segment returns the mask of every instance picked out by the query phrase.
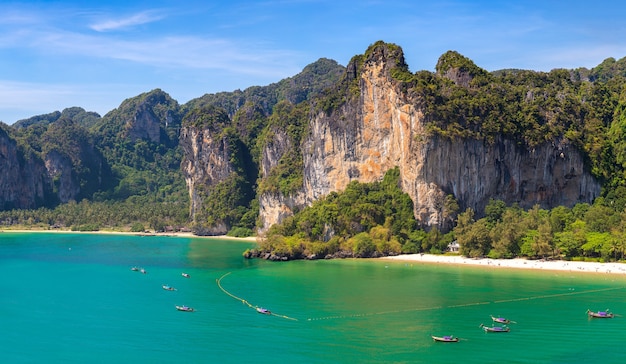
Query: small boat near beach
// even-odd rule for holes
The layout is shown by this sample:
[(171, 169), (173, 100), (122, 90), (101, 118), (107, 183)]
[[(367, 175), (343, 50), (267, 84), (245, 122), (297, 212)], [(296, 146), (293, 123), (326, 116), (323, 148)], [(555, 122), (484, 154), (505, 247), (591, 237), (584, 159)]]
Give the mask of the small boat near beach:
[(431, 335), (432, 339), (436, 342), (459, 342), (459, 338), (458, 337), (448, 336), (444, 336), (440, 337)]
[(260, 307), (256, 307), (256, 311), (261, 314), (271, 315), (271, 311), (267, 309)]
[(491, 327), (481, 324), (480, 327), (486, 332), (491, 332), (498, 333), (509, 332), (510, 330), (510, 328), (506, 326), (491, 326)]
[(165, 290), (172, 291), (176, 291), (176, 288), (173, 287), (168, 285), (164, 285), (161, 287)]
[(495, 323), (507, 325), (506, 324), (512, 323), (512, 321), (508, 319), (501, 317), (497, 317), (491, 316), (493, 322)]
[(190, 278), (190, 274), (186, 273), (184, 273), (183, 271), (182, 276), (186, 278)]
[(131, 271), (139, 271), (140, 269), (141, 268), (135, 266), (131, 268)]
[(615, 315), (608, 310), (608, 309), (605, 311), (599, 311), (595, 312), (588, 309), (587, 312), (588, 316), (592, 318), (613, 318), (614, 316)]
[(146, 274), (148, 272), (143, 268), (141, 268), (140, 271), (142, 274)]
[(176, 306), (176, 308), (178, 311), (189, 312), (194, 312), (194, 308), (192, 308), (184, 305), (182, 306)]

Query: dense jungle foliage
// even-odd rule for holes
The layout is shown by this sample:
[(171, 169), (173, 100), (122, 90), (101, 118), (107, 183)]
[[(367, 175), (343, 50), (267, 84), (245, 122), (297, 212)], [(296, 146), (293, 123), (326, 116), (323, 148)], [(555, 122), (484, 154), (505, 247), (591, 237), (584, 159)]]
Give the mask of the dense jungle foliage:
[(400, 170), (396, 168), (387, 172), (381, 182), (367, 183), (351, 182), (343, 192), (333, 192), (278, 224), (272, 226), (261, 242), (258, 250), (248, 254), (258, 255), (271, 254), (279, 258), (295, 259), (308, 258), (323, 258), (329, 256), (349, 257), (372, 257), (433, 250), (439, 253), (444, 250), (449, 242), (435, 230), (428, 233), (419, 229), (413, 211), (413, 204), (409, 196), (400, 189)]

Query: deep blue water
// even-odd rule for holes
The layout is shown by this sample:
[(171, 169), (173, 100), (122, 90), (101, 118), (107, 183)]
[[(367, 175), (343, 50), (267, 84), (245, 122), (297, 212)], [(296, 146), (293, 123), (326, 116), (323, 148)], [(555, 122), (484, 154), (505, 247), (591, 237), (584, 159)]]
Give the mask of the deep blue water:
[[(303, 261), (280, 263), (244, 259), (241, 252), (255, 244), (231, 240), (86, 234), (0, 233), (0, 363), (396, 363), (492, 363), (504, 361), (514, 363), (625, 363), (626, 317), (626, 281), (622, 276), (540, 271), (536, 272), (363, 260)], [(478, 325), (490, 323), (490, 315), (506, 316), (515, 321), (507, 334), (485, 334)], [(586, 309), (610, 309), (620, 315), (613, 319), (587, 319)], [(434, 343), (429, 335), (457, 335), (462, 341), (456, 344)], [(275, 314), (271, 316), (255, 313), (254, 306), (266, 307)], [(193, 306), (196, 311), (191, 313), (176, 311), (175, 305)], [(130, 271), (133, 266), (146, 268), (147, 274)], [(176, 291), (162, 290), (164, 284), (174, 286)], [(181, 277), (182, 271), (191, 274), (190, 278)]]

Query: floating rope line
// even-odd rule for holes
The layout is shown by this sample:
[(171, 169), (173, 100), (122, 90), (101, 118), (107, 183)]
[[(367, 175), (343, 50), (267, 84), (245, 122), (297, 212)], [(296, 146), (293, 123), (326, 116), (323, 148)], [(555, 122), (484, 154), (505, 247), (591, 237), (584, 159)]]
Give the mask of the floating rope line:
[[(233, 298), (241, 302), (251, 308), (255, 310), (260, 309), (260, 307), (251, 304), (246, 300), (235, 295), (229, 292), (221, 285), (221, 280), (225, 277), (232, 273), (228, 272), (218, 279), (217, 278), (216, 282), (218, 286), (224, 293)], [(270, 315), (278, 317), (285, 319), (296, 321), (299, 321), (295, 318), (290, 317), (283, 315), (277, 314), (270, 311)]]
[(419, 308), (397, 310), (380, 312), (370, 313), (366, 313), (346, 315), (329, 316), (316, 318), (310, 318), (306, 321), (318, 321), (336, 319), (341, 319), (361, 317), (392, 314), (402, 313), (409, 312), (423, 311), (434, 310), (444, 308), (443, 306), (435, 306), (437, 307)]
[[(441, 309), (445, 309), (484, 305), (523, 301), (552, 298), (566, 296), (586, 294), (624, 289), (626, 287), (616, 287), (612, 288), (607, 288), (574, 292), (561, 293), (546, 295), (539, 295), (535, 296), (492, 301), (475, 302), (471, 303), (429, 307), (396, 310), (368, 313), (364, 313), (344, 315), (338, 315), (314, 318), (308, 318), (307, 321), (317, 321), (354, 318), (382, 315), (394, 314), (410, 312), (429, 311)], [(221, 280), (232, 273), (228, 272), (216, 280), (219, 288), (229, 296), (241, 302), (251, 308), (256, 310), (260, 306), (255, 306), (251, 304), (246, 300), (235, 295), (227, 291), (221, 284)], [(298, 319), (278, 314), (271, 313), (271, 315), (290, 320), (298, 321)]]
[(614, 288), (608, 288), (575, 292), (562, 293), (549, 295), (542, 295), (536, 296), (493, 301), (487, 301), (453, 305), (428, 307), (424, 308), (417, 308), (373, 313), (369, 313), (346, 315), (329, 316), (316, 318), (309, 318), (308, 321), (317, 321), (337, 319), (342, 319), (381, 315), (403, 313), (408, 312), (429, 311), (441, 309), (446, 309), (464, 307), (503, 303), (530, 300), (552, 298), (557, 297), (600, 292), (623, 289), (625, 287), (616, 287)]
[(548, 295), (543, 295), (528, 297), (503, 300), (493, 301), (494, 304), (501, 303), (520, 301), (529, 300), (541, 299), (575, 295), (592, 293), (608, 291), (623, 289), (625, 287), (617, 287), (613, 288), (608, 288), (591, 290), (576, 292), (561, 293)]

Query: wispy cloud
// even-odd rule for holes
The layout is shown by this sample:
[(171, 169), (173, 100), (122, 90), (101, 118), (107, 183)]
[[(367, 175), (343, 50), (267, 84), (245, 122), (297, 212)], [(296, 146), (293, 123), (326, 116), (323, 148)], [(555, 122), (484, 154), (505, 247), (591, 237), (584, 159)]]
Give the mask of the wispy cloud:
[[(156, 68), (209, 70), (226, 71), (240, 74), (287, 77), (301, 70), (301, 65), (296, 66), (299, 54), (294, 51), (277, 48), (273, 43), (254, 39), (255, 34), (245, 34), (240, 38), (213, 37), (209, 31), (207, 35), (195, 35), (180, 34), (180, 29), (162, 28), (147, 32), (133, 32), (121, 37), (113, 31), (162, 20), (170, 13), (163, 10), (146, 10), (128, 16), (96, 21), (92, 19), (102, 18), (101, 13), (87, 10), (77, 11), (68, 10), (57, 12), (50, 18), (38, 10), (20, 8), (18, 12), (14, 9), (11, 23), (21, 22), (23, 26), (12, 26), (0, 19), (0, 51), (6, 49), (22, 51), (27, 50), (43, 56), (51, 55), (66, 56), (73, 61), (78, 61), (77, 57), (94, 58), (126, 61)], [(59, 17), (66, 20), (58, 21)]]
[(160, 20), (164, 18), (163, 14), (157, 11), (152, 10), (150, 11), (145, 11), (129, 16), (121, 18), (104, 20), (90, 25), (90, 28), (96, 31), (101, 32), (111, 31), (130, 28), (138, 25), (142, 25)]
[(274, 75), (286, 77), (301, 69), (289, 65), (297, 62), (298, 54), (288, 50), (274, 49), (271, 45), (252, 42), (230, 40), (225, 38), (215, 38), (192, 36), (156, 36), (144, 39), (121, 39), (103, 34), (91, 34), (65, 30), (49, 29), (14, 30), (0, 35), (0, 48), (27, 48), (48, 54), (67, 55), (67, 56), (122, 60), (160, 68), (183, 68), (230, 71), (244, 74), (269, 76)]
[[(86, 85), (66, 83), (58, 83), (52, 84), (36, 82), (19, 82), (0, 79), (0, 121), (10, 123), (39, 114), (49, 113), (56, 110), (61, 111), (66, 108), (76, 106), (82, 107), (88, 111), (94, 111), (102, 115), (114, 108), (126, 97), (147, 91), (140, 86), (125, 84), (99, 84), (97, 88)], [(129, 90), (129, 94), (120, 93), (120, 90)]]

